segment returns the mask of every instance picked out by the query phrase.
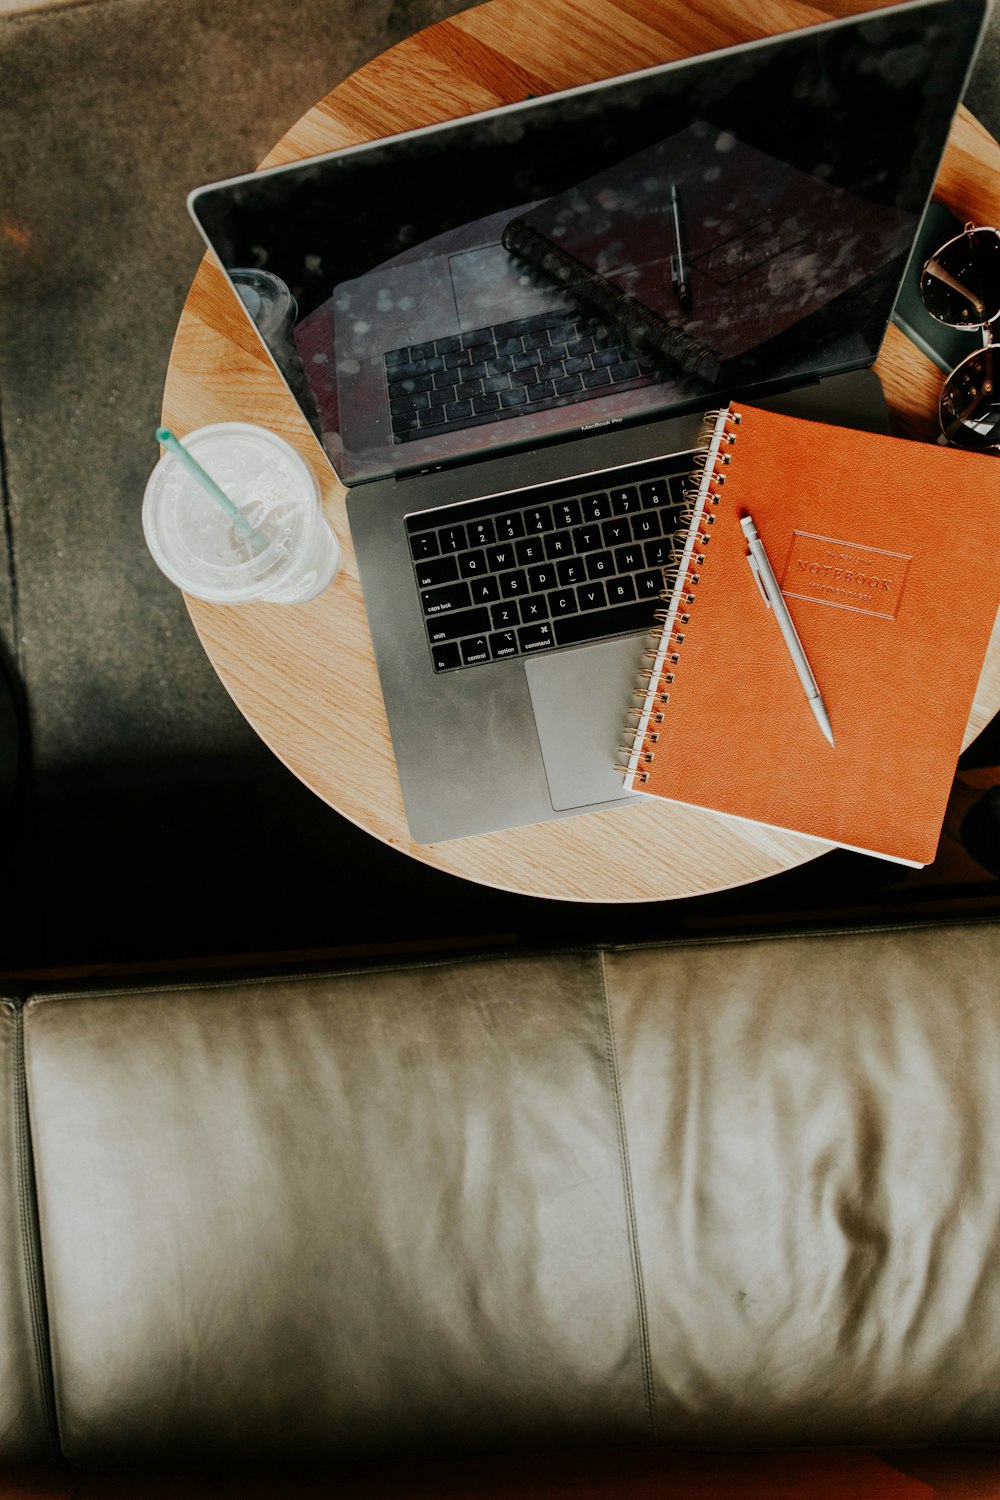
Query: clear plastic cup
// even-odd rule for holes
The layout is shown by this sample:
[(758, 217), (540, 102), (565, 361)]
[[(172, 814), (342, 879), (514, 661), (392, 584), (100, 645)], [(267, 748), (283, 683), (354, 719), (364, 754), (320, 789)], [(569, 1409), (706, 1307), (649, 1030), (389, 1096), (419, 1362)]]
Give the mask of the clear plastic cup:
[(207, 601), (231, 604), (258, 601), (301, 603), (315, 598), (329, 585), (339, 566), (340, 547), (322, 512), (319, 488), (313, 471), (289, 444), (266, 429), (245, 423), (218, 423), (198, 429), (182, 438), (183, 445), (244, 515), (249, 527), (236, 523), (175, 455), (166, 451), (152, 471), (144, 495), (142, 514), (144, 535), (151, 554), (163, 572), (186, 593)]

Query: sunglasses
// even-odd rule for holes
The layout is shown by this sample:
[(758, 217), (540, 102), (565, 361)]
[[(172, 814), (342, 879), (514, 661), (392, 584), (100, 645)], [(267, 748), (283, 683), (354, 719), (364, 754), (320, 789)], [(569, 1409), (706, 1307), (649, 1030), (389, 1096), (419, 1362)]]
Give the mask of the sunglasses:
[(946, 380), (938, 403), (942, 431), (947, 442), (969, 449), (1000, 452), (1000, 403), (995, 384), (995, 347), (991, 325), (1000, 315), (1000, 230), (967, 223), (962, 233), (947, 241), (923, 266), (919, 288), (927, 311), (941, 323), (981, 334), (983, 347), (965, 358)]

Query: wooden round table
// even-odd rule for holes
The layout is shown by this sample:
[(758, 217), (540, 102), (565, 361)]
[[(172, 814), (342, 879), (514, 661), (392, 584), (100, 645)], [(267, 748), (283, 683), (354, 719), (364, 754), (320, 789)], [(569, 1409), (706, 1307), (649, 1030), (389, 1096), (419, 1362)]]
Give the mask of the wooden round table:
[[(278, 377), (214, 260), (205, 256), (179, 322), (165, 386), (164, 422), (180, 434), (214, 421), (256, 422), (286, 436), (312, 465), (322, 484), (325, 511), (342, 544), (342, 570), (327, 592), (309, 605), (223, 607), (188, 599), (191, 618), (210, 660), (243, 714), (272, 751), (318, 796), (377, 838), (440, 870), (478, 882), (533, 896), (583, 901), (642, 901), (696, 895), (748, 882), (802, 865), (832, 846), (673, 804), (656, 802), (429, 846), (415, 845), (408, 832), (345, 510), (345, 494), (288, 391)], [(712, 7), (690, 7), (676, 0), (492, 0), (419, 32), (358, 70), (303, 117), (260, 165), (271, 166), (649, 65), (873, 7), (854, 0), (827, 0), (820, 8), (790, 0), (767, 0), (749, 9), (739, 0), (714, 0)], [(934, 191), (961, 220), (1000, 223), (1000, 147), (967, 111), (960, 111)], [(877, 363), (897, 434), (932, 440), (941, 374), (892, 326)], [(1000, 709), (1000, 630), (995, 629), (965, 736), (967, 745)]]

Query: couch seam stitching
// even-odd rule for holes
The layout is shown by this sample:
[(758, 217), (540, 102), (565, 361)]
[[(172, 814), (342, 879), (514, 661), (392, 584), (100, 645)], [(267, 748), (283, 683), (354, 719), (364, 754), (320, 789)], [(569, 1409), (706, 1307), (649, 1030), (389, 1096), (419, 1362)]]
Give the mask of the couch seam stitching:
[(39, 1261), (40, 1251), (37, 1223), (32, 1223), (31, 1207), (33, 1196), (30, 1190), (31, 1158), (28, 1142), (29, 1128), (23, 1007), (15, 1006), (14, 1056), (16, 1099), (16, 1118), (15, 1133), (19, 1226), (23, 1261), (31, 1315), (31, 1328), (45, 1420), (50, 1440), (56, 1453), (61, 1452), (55, 1402), (54, 1371), (48, 1334), (44, 1290)]
[(606, 1049), (616, 1116), (618, 1143), (626, 1208), (629, 1245), (640, 1337), (641, 1363), (649, 1426), (653, 1445), (657, 1444), (657, 1428), (647, 1306), (639, 1246), (627, 1132), (607, 978), (606, 952), (602, 950), (599, 955), (606, 1038)]

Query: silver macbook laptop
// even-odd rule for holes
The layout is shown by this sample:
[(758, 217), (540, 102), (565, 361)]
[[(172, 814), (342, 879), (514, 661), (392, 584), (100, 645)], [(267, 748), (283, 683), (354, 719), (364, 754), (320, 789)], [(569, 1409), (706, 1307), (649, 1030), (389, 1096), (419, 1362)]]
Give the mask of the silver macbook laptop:
[(643, 648), (652, 624), (703, 412), (733, 396), (839, 424), (886, 428), (885, 401), (872, 371), (984, 23), (985, 0), (916, 0), (200, 188), (190, 194), (190, 210), (348, 491), (348, 513), (410, 829), (416, 841), (431, 842), (619, 805), (626, 816), (641, 797), (623, 792), (614, 761)]

